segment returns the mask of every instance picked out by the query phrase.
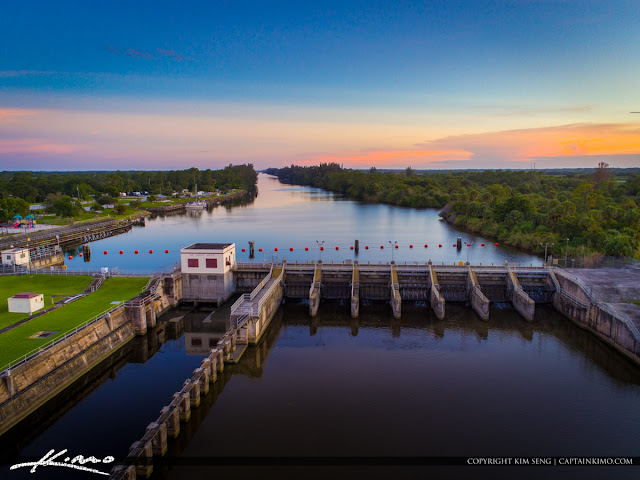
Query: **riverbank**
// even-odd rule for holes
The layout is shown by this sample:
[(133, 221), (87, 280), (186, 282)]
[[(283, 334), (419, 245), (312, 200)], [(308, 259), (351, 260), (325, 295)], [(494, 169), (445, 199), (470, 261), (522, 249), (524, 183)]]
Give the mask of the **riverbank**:
[[(63, 308), (37, 318), (0, 335), (2, 361), (15, 357), (16, 351), (32, 346), (30, 341), (43, 346), (38, 350), (29, 352), (23, 360), (2, 371), (0, 386), (0, 435), (25, 418), (132, 339), (136, 334), (145, 335), (148, 326), (155, 327), (155, 315), (167, 310), (173, 303), (165, 298), (164, 292), (159, 282), (147, 282), (148, 278), (109, 278), (93, 293)], [(45, 339), (34, 338), (33, 332), (50, 331), (57, 327), (56, 335)], [(144, 293), (136, 295), (146, 283), (150, 288)], [(78, 325), (75, 330), (67, 331), (70, 325)]]
[(553, 247), (573, 257), (596, 260), (598, 256), (627, 257), (640, 258), (640, 191), (634, 187), (633, 173), (629, 181), (614, 182), (607, 171), (605, 177), (582, 173), (573, 175), (559, 174), (552, 171), (512, 171), (496, 170), (417, 173), (410, 168), (403, 172), (382, 172), (372, 169), (367, 171), (344, 169), (339, 164), (323, 164), (319, 166), (303, 167), (294, 166), (277, 169), (266, 169), (267, 173), (275, 175), (284, 183), (311, 186), (342, 194), (357, 201), (373, 202), (412, 208), (436, 208), (442, 211), (444, 219), (453, 216), (451, 222), (468, 232), (478, 233), (495, 241), (538, 254), (555, 252), (548, 250)]

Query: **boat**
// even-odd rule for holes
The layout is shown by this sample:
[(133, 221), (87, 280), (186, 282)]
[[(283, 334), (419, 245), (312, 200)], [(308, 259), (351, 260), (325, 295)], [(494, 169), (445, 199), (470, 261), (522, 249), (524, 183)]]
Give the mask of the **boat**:
[(198, 196), (197, 183), (195, 186), (196, 195), (196, 199), (194, 202), (190, 202), (185, 205), (186, 209), (189, 210), (199, 210), (204, 209), (207, 207), (207, 203), (205, 201), (199, 200), (198, 201)]

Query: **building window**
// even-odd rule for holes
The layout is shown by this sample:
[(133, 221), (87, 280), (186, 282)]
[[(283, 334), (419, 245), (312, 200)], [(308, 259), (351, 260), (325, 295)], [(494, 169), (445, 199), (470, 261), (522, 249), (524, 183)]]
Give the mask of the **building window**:
[(206, 268), (217, 268), (217, 259), (213, 258), (207, 258), (206, 261)]
[(199, 263), (198, 259), (188, 259), (188, 267), (191, 268), (197, 268), (199, 267)]
[(197, 337), (195, 337), (191, 339), (191, 345), (194, 347), (201, 347), (202, 345), (202, 339)]

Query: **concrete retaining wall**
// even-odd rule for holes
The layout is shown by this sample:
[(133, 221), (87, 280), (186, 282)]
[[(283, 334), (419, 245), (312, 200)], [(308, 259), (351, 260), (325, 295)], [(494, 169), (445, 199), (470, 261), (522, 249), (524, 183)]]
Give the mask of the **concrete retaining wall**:
[(557, 293), (553, 296), (553, 304), (556, 309), (579, 326), (590, 331), (636, 363), (640, 364), (640, 341), (633, 333), (625, 321), (617, 317), (614, 312), (610, 311), (603, 306), (594, 304), (582, 287), (563, 275), (556, 275), (560, 286), (571, 295), (567, 296)]
[(123, 306), (108, 317), (100, 320), (26, 363), (15, 368), (0, 383), (0, 434), (6, 431), (63, 390), (69, 385), (134, 337), (134, 331)]

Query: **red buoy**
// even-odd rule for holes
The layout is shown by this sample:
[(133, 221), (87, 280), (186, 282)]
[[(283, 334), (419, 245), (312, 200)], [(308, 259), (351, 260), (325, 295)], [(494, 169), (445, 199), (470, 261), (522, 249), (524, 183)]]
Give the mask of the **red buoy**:
[(365, 249), (369, 249), (369, 247), (367, 246), (365, 246)]
[(261, 248), (259, 248), (259, 252), (262, 252), (264, 250)]
[(308, 251), (310, 249), (307, 247), (305, 247), (305, 251)]
[(122, 249), (121, 251), (120, 249), (119, 254), (121, 254), (122, 256), (123, 252)]
[(149, 251), (149, 254), (153, 254), (153, 250), (151, 248)]
[(355, 248), (352, 246), (349, 248), (352, 250)]
[(384, 246), (382, 245), (381, 244), (380, 249), (384, 249)]
[(425, 244), (424, 247), (427, 248), (428, 248), (428, 244)]
[[(167, 249), (165, 249), (165, 254), (168, 254), (169, 252), (169, 250)], [(244, 252), (244, 249), (243, 250)]]
[(70, 261), (72, 258), (72, 256), (71, 256), (68, 257)]
[(290, 251), (293, 251), (293, 247), (290, 247)]
[(399, 248), (398, 245), (395, 245), (395, 248), (398, 249)]
[(410, 244), (410, 248), (413, 248), (413, 246), (414, 245)]
[(278, 250), (277, 246), (275, 249), (274, 247), (274, 251), (277, 252)]
[(81, 257), (84, 255), (81, 253), (79, 253), (79, 256)]
[(103, 252), (105, 256), (106, 254), (107, 256), (108, 252), (106, 250)]
[(495, 246), (498, 246), (498, 243), (495, 243)]
[(453, 246), (454, 247), (456, 247), (458, 245), (454, 243)]
[(134, 253), (137, 254), (140, 252), (137, 250), (135, 250)]
[(324, 249), (323, 245), (322, 247), (321, 245), (320, 250), (323, 251)]
[(339, 246), (336, 246), (335, 249), (338, 250), (339, 250)]
[(245, 248), (242, 248), (241, 251), (244, 252), (245, 252)]
[(466, 246), (469, 247), (472, 245), (469, 243), (467, 243)]
[(442, 247), (442, 244), (439, 244), (439, 247)]
[(481, 243), (481, 246), (484, 247), (485, 245), (485, 243)]

